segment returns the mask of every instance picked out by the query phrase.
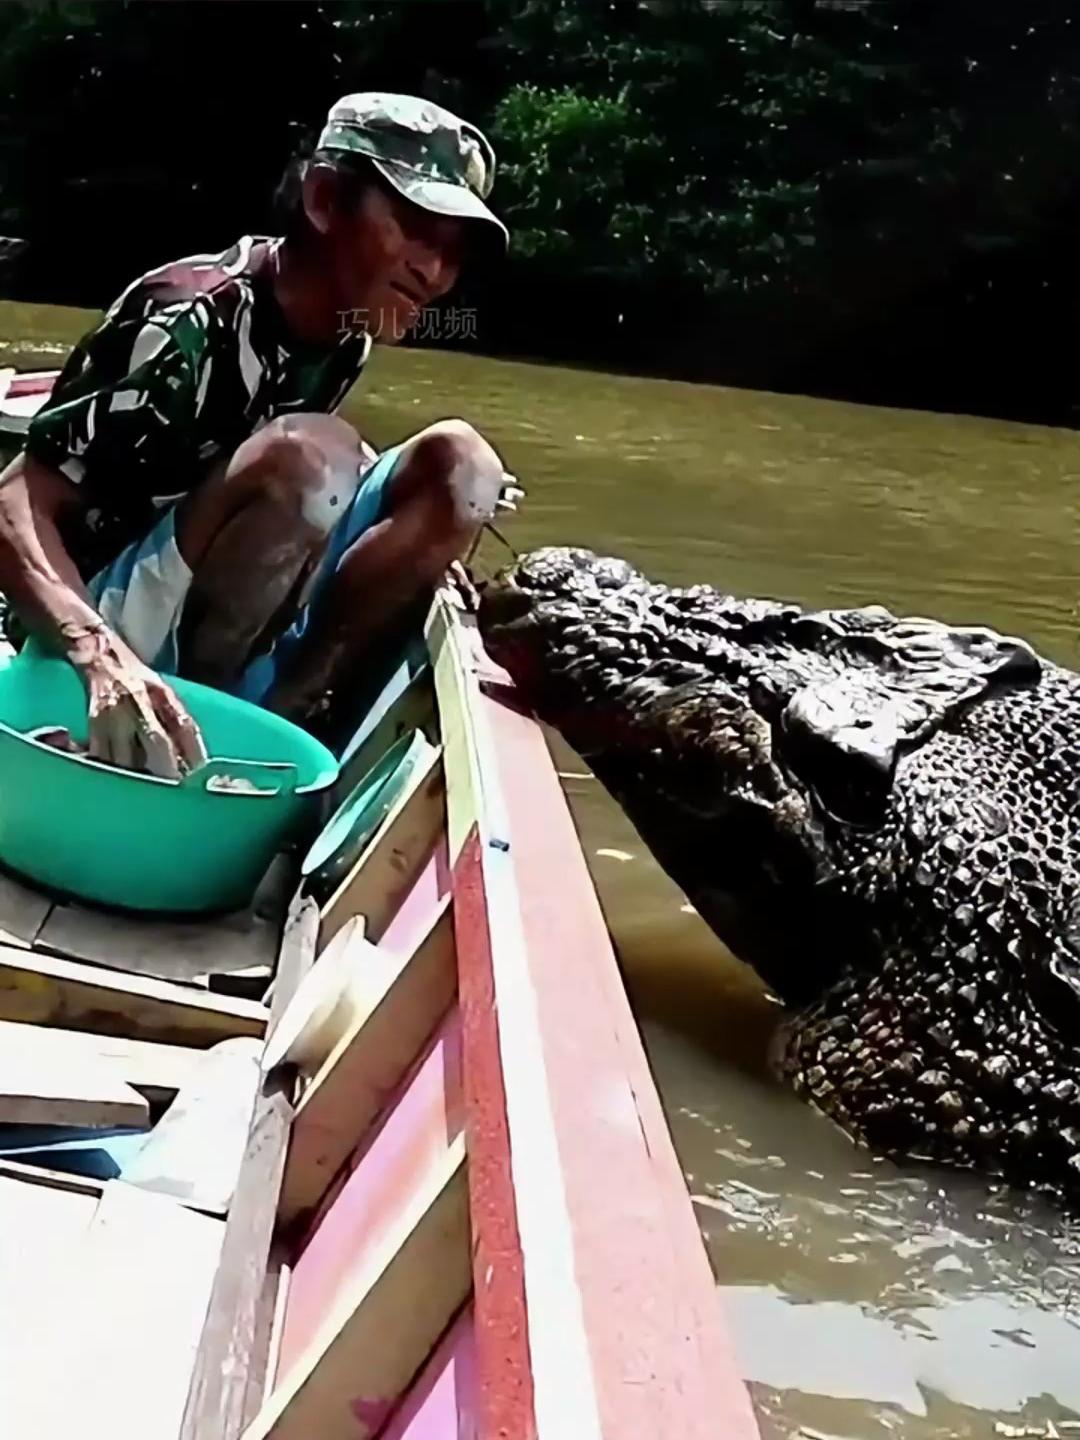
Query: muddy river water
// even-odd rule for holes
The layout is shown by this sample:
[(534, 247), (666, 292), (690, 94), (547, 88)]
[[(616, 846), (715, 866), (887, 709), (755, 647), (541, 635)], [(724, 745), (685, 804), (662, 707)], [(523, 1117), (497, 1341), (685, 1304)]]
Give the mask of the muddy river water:
[[(763, 1056), (779, 1010), (697, 919), (575, 756), (556, 745), (559, 762), (637, 1009), (736, 1345), (767, 1439), (1080, 1435), (1080, 1227), (1039, 1198), (1018, 1196), (965, 1177), (876, 1162), (769, 1080)], [(440, 415), (461, 414), (486, 430), (530, 491), (525, 509), (505, 530), (518, 547), (568, 541), (620, 553), (667, 582), (713, 582), (729, 591), (787, 598), (815, 606), (881, 602), (898, 611), (987, 624), (1023, 635), (1059, 661), (1079, 663), (1080, 434), (978, 419), (920, 414), (463, 357), (381, 351), (347, 412), (380, 445)], [(81, 326), (73, 313), (0, 306), (0, 364), (52, 363)], [(487, 539), (481, 564), (501, 564), (499, 547)]]

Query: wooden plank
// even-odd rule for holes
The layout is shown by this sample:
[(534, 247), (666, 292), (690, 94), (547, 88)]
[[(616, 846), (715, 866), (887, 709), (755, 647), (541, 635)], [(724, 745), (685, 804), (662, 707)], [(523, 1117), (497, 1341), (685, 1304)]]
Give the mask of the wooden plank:
[(146, 1040), (204, 1046), (235, 1035), (260, 1035), (265, 1031), (267, 1010), (259, 1003), (222, 996), (213, 996), (167, 981), (125, 975), (75, 961), (0, 945), (0, 1018), (40, 1025), (52, 1025)]
[[(492, 970), (492, 940), (483, 870), (482, 844), (476, 824), (466, 836), (454, 870), (454, 900), (459, 960), (459, 1003), (462, 1014), (467, 1117), (466, 1130), (470, 1151), (470, 1187), (474, 1232), (474, 1300), (477, 1323), (479, 1433), (505, 1435), (510, 1440), (532, 1440), (537, 1425), (533, 1360), (530, 1346), (531, 1310), (526, 1288), (525, 1261), (515, 1186), (528, 1182), (513, 1171), (506, 1089), (499, 1046), (499, 1022), (495, 1012), (497, 1000)], [(567, 1339), (579, 1358), (585, 1349), (579, 1328)], [(548, 1158), (553, 1174), (541, 1178), (545, 1188), (557, 1183), (558, 1159)], [(585, 1438), (592, 1440), (589, 1407), (584, 1405), (581, 1418)], [(580, 1318), (570, 1306), (566, 1327)], [(546, 1320), (542, 1316), (535, 1324), (542, 1336)]]
[(63, 1279), (21, 1313), (22, 1334), (4, 1359), (11, 1371), (9, 1404), (4, 1408), (5, 1426), (12, 1435), (34, 1436), (34, 1440), (66, 1440), (75, 1431), (91, 1440), (175, 1440), (201, 1326), (220, 1251), (223, 1223), (169, 1200), (111, 1180), (105, 1188), (86, 1234), (69, 1256)]
[(97, 1206), (102, 1187), (55, 1186), (42, 1181), (39, 1175), (24, 1177), (6, 1164), (0, 1167), (0, 1358), (0, 1409), (6, 1433), (13, 1436), (17, 1433), (10, 1423), (14, 1398), (10, 1390), (16, 1379), (12, 1358), (21, 1342), (27, 1317), (46, 1295), (53, 1297), (81, 1237), (88, 1229)]
[(309, 1077), (318, 1070), (352, 1022), (357, 1004), (362, 1004), (364, 973), (369, 956), (378, 957), (378, 951), (365, 940), (364, 919), (358, 916), (347, 922), (321, 952), (303, 979), (275, 1027), (264, 1048), (262, 1064), (266, 1072), (283, 1063), (294, 1066), (302, 1077)]
[(0, 1020), (0, 1057), (11, 1047), (26, 1042), (32, 1043), (38, 1053), (52, 1057), (63, 1063), (64, 1057), (93, 1058), (112, 1073), (154, 1101), (168, 1100), (189, 1080), (202, 1053), (198, 1048), (134, 1040), (123, 1037), (97, 1035), (86, 1031), (61, 1029)]
[(32, 1126), (115, 1127), (150, 1128), (149, 1106), (145, 1098), (91, 1057), (61, 1056), (58, 1052), (36, 1051), (22, 1042), (14, 1044), (9, 1031), (8, 1043), (0, 1048), (0, 1123)]
[(268, 1395), (276, 1369), (280, 1334), (280, 1326), (289, 1291), (291, 1274), (288, 1260), (289, 1248), (277, 1237), (273, 1240), (255, 1319), (250, 1357), (244, 1392), (244, 1409), (248, 1419), (258, 1412)]
[(243, 1161), (254, 1105), (262, 1080), (260, 1057), (263, 1043), (254, 1037), (239, 1037), (200, 1052), (201, 1064), (134, 1155), (121, 1158), (122, 1177), (130, 1184), (174, 1198), (207, 1214), (226, 1215), (230, 1207)]
[(382, 1434), (379, 1440), (477, 1440), (480, 1434), (476, 1419), (475, 1392), (476, 1383), (475, 1364), (474, 1317), (471, 1306), (466, 1306), (442, 1340)]
[(342, 1164), (358, 1145), (451, 1003), (456, 987), (456, 970), (449, 896), (440, 905), (427, 932), (411, 955), (401, 956), (375, 950), (366, 976), (365, 1005), (301, 1097), (293, 1126), (280, 1204), (281, 1223), (289, 1223), (315, 1206)]
[(466, 708), (467, 681), (462, 654), (452, 638), (455, 612), (451, 603), (441, 594), (431, 612), (426, 633), (432, 658), (444, 756), (447, 796), (446, 824), (450, 865), (455, 862), (469, 833), (483, 810), (478, 764)]
[(281, 1372), (284, 1376), (308, 1347), (337, 1298), (396, 1230), (402, 1207), (464, 1127), (464, 1091), (461, 1060), (461, 1020), (454, 1006), (437, 1030), (419, 1065), (387, 1104), (385, 1116), (345, 1166), (295, 1252), (281, 1348)]
[(18, 1180), (24, 1183), (45, 1188), (64, 1190), (95, 1197), (100, 1197), (106, 1182), (92, 1177), (58, 1171), (43, 1166), (31, 1165), (4, 1157), (0, 1159), (0, 1176)]
[(443, 830), (422, 865), (407, 893), (402, 899), (379, 942), (385, 950), (400, 953), (410, 953), (429, 930), (431, 919), (441, 902), (450, 895), (451, 886), (445, 830)]
[[(58, 1235), (48, 1233), (55, 1216), (57, 1228), (78, 1234), (88, 1228), (104, 1187), (101, 1183), (91, 1186), (61, 1186), (39, 1182), (38, 1177), (7, 1173), (7, 1166), (0, 1176), (0, 1236), (5, 1237), (0, 1247), (0, 1261), (5, 1267), (18, 1257), (28, 1264), (39, 1264), (40, 1257), (33, 1253), (39, 1240), (51, 1248), (60, 1239)], [(0, 1313), (6, 1312), (11, 1302), (8, 1292), (0, 1285), (4, 1300)], [(18, 1245), (11, 1244), (13, 1237), (18, 1237)]]
[(12, 943), (18, 946), (29, 947), (33, 945), (53, 906), (52, 898), (0, 870), (0, 943)]
[[(291, 1076), (280, 1071), (267, 1078), (254, 1109), (248, 1142), (228, 1220), (220, 1263), (208, 1308), (179, 1440), (235, 1440), (263, 1398), (261, 1380), (265, 1358), (257, 1348), (268, 1332), (266, 1309), (273, 1307), (272, 1288), (266, 1282), (293, 1107)], [(270, 1033), (315, 958), (320, 913), (313, 900), (296, 901), (286, 926), (271, 1009)]]
[(514, 1440), (620, 1440), (628, 1434), (678, 1435), (686, 1440), (752, 1440), (757, 1426), (716, 1301), (715, 1284), (576, 833), (539, 727), (530, 717), (482, 693), (477, 674), (486, 662), (471, 624), (446, 611), (434, 642), (453, 649), (452, 661), (437, 653), (436, 679), (450, 781), (448, 799), (460, 1005), (463, 1014), (478, 1377), (479, 1433)]
[(33, 944), (61, 955), (118, 970), (172, 981), (205, 983), (207, 974), (221, 975), (270, 966), (276, 958), (288, 902), (296, 882), (295, 859), (281, 855), (273, 862), (249, 909), (210, 919), (168, 920), (123, 915), (72, 903), (55, 905), (41, 926)]
[(272, 1305), (267, 1307), (266, 1316), (267, 1320), (264, 1352), (266, 1357), (264, 1381), (256, 1410), (260, 1408), (272, 1387), (278, 1371), (282, 1338), (291, 1284), (292, 1268), (284, 1246), (276, 1243), (272, 1251), (269, 1274), (273, 1279)]
[(343, 800), (360, 780), (402, 735), (418, 729), (429, 733), (435, 722), (434, 697), (431, 671), (426, 667), (413, 677), (355, 749), (347, 752), (333, 791), (338, 800)]
[(415, 877), (445, 821), (445, 794), (441, 749), (436, 749), (416, 772), (349, 875), (323, 908), (319, 946), (325, 946), (350, 917), (364, 915), (368, 939), (377, 944), (402, 898)]
[(399, 1225), (339, 1299), (306, 1352), (272, 1393), (243, 1437), (247, 1440), (367, 1440), (375, 1435), (430, 1353), (469, 1292), (470, 1245), (464, 1140), (457, 1138), (401, 1212)]

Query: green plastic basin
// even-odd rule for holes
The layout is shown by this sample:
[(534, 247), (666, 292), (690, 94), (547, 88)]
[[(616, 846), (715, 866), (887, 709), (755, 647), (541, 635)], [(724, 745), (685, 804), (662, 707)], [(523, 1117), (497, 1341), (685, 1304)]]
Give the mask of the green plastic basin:
[(78, 898), (130, 910), (185, 914), (237, 909), (247, 904), (275, 853), (309, 817), (317, 794), (335, 781), (339, 768), (333, 753), (300, 728), (267, 711), (219, 691), (169, 676), (169, 681), (202, 730), (210, 762), (178, 782), (129, 772), (56, 750), (25, 735), (43, 726), (64, 725), (79, 742), (87, 737), (87, 700), (79, 677), (67, 662), (27, 651), (0, 664), (0, 863), (38, 884)]

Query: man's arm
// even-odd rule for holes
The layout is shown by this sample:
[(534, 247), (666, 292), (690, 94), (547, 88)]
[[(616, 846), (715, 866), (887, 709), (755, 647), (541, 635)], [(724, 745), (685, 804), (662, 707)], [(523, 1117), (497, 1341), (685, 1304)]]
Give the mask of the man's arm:
[(88, 693), (91, 756), (120, 766), (173, 776), (206, 757), (198, 731), (172, 690), (111, 631), (89, 601), (83, 582), (61, 539), (57, 521), (64, 510), (81, 504), (78, 486), (25, 452), (0, 473), (0, 587), (24, 622), (46, 647), (64, 656), (80, 674)]

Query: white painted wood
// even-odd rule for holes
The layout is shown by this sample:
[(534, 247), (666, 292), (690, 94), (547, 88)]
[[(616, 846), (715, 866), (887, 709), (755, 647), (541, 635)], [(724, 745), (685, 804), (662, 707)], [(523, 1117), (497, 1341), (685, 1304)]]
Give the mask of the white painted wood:
[(303, 1075), (311, 1075), (326, 1059), (350, 1025), (361, 1003), (364, 984), (364, 968), (375, 949), (364, 938), (365, 921), (363, 916), (356, 916), (346, 922), (320, 954), (298, 988), (267, 1041), (262, 1061), (264, 1070), (269, 1071), (283, 1063), (295, 1065)]
[(382, 1248), (345, 1288), (307, 1349), (273, 1391), (244, 1435), (245, 1440), (370, 1440), (386, 1417), (388, 1404), (404, 1393), (470, 1289), (470, 1241), (464, 1139), (458, 1136), (403, 1208), (399, 1223)]
[(65, 1052), (53, 1046), (39, 1047), (33, 1044), (34, 1026), (7, 1027), (6, 1043), (0, 1043), (0, 1123), (32, 1125), (83, 1126), (89, 1128), (121, 1127), (148, 1128), (150, 1122), (148, 1101), (116, 1075), (109, 1065), (90, 1053)]
[(248, 1139), (254, 1105), (262, 1076), (260, 1061), (262, 1045), (256, 1037), (234, 1037), (199, 1053), (200, 1063), (140, 1149), (123, 1168), (125, 1182), (174, 1198), (207, 1213), (225, 1215), (231, 1205)]
[[(70, 1243), (88, 1229), (99, 1200), (99, 1194), (33, 1183), (8, 1174), (0, 1175), (0, 1262), (7, 1274), (17, 1266), (30, 1272), (33, 1267), (40, 1269), (46, 1253)], [(0, 1309), (0, 1318), (6, 1312), (9, 1303), (7, 1290), (0, 1287), (6, 1301)], [(35, 1253), (40, 1246), (43, 1253)]]
[(11, 1386), (16, 1377), (11, 1360), (22, 1339), (28, 1313), (55, 1294), (79, 1242), (89, 1227), (98, 1203), (100, 1184), (93, 1190), (55, 1187), (41, 1181), (41, 1174), (26, 1178), (20, 1177), (15, 1167), (5, 1163), (0, 1178), (0, 1414), (5, 1435), (17, 1434), (10, 1421), (12, 1401)]
[(4, 1427), (7, 1434), (39, 1440), (69, 1440), (74, 1433), (88, 1440), (174, 1440), (179, 1430), (191, 1371), (220, 1250), (223, 1222), (190, 1210), (174, 1201), (111, 1180), (105, 1189), (85, 1235), (68, 1254), (62, 1278), (21, 1314), (20, 1334), (4, 1356)]
[(64, 1064), (76, 1059), (95, 1059), (112, 1074), (154, 1100), (170, 1099), (190, 1077), (203, 1052), (197, 1048), (97, 1035), (90, 1032), (0, 1020), (0, 1058), (10, 1048), (31, 1044), (36, 1052)]

